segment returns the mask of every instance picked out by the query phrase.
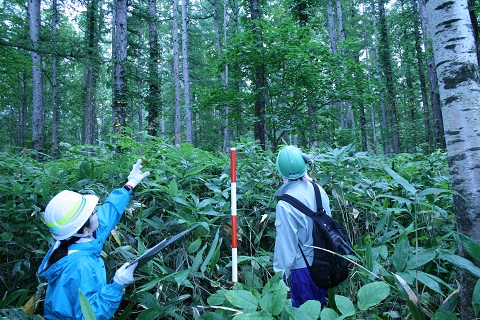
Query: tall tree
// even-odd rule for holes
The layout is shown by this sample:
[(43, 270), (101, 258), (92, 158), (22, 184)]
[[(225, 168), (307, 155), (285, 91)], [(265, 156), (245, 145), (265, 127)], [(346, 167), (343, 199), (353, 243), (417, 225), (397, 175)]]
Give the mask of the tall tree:
[[(59, 112), (58, 99), (58, 74), (57, 55), (54, 53), (52, 57), (52, 98), (51, 96), (52, 103), (52, 120), (51, 155), (55, 160), (57, 155), (58, 149), (58, 116)], [(52, 41), (56, 47), (57, 35), (57, 31), (58, 11), (57, 0), (53, 0), (52, 5)]]
[(385, 13), (385, 0), (378, 0), (379, 10), (379, 25), (380, 29), (379, 50), (379, 57), (381, 61), (385, 81), (388, 104), (388, 113), (392, 139), (393, 153), (401, 153), (400, 139), (396, 106), (395, 93), (393, 81), (393, 73), (391, 59), (390, 46), (388, 36), (387, 25)]
[(90, 0), (87, 5), (87, 19), (85, 36), (86, 44), (86, 62), (83, 67), (84, 69), (84, 91), (83, 114), (83, 128), (82, 143), (87, 144), (95, 144), (95, 133), (97, 128), (96, 115), (96, 92), (98, 73), (99, 56), (98, 51), (98, 13), (98, 0)]
[[(429, 0), (426, 4), (433, 45), (441, 101), (451, 178), (452, 188), (460, 194), (454, 197), (455, 211), (458, 231), (472, 238), (480, 244), (480, 149), (480, 129), (478, 121), (480, 113), (480, 83), (478, 58), (472, 25), (470, 20), (467, 0), (448, 1), (444, 0)], [(460, 309), (462, 320), (476, 319), (472, 305), (472, 295), (475, 284), (478, 280), (474, 277), (464, 272), (460, 272)], [(468, 259), (472, 258), (460, 247), (461, 254)]]
[(191, 109), (190, 74), (189, 58), (188, 37), (188, 0), (182, 0), (181, 8), (182, 10), (182, 57), (183, 67), (184, 89), (184, 106), (185, 112), (186, 134), (186, 140), (188, 143), (192, 143), (192, 114)]
[(438, 85), (438, 80), (434, 61), (431, 52), (431, 44), (429, 32), (430, 32), (426, 9), (425, 8), (425, 0), (418, 0), (418, 6), (421, 23), (425, 50), (428, 55), (426, 60), (427, 70), (427, 75), (429, 82), (430, 99), (433, 122), (433, 128), (434, 144), (435, 148), (440, 148), (444, 150), (446, 149), (446, 144), (444, 134), (444, 128)]
[(180, 77), (179, 54), (178, 31), (178, 21), (177, 23), (178, 15), (178, 0), (172, 0), (172, 11), (173, 31), (173, 35), (172, 39), (173, 43), (173, 67), (175, 94), (175, 108), (174, 121), (175, 143), (178, 146), (181, 142), (181, 127), (182, 129), (181, 120), (181, 96)]
[(266, 114), (266, 89), (267, 83), (263, 49), (263, 39), (260, 19), (261, 21), (261, 15), (260, 0), (250, 0), (250, 12), (254, 38), (254, 45), (257, 52), (257, 58), (255, 62), (254, 82), (255, 88), (255, 93), (254, 112), (255, 116), (254, 131), (254, 137), (258, 144), (265, 150), (266, 148), (265, 118)]
[(39, 49), (40, 31), (40, 6), (41, 8), (40, 0), (29, 0), (28, 3), (29, 25), (30, 38), (32, 42), (33, 48), (31, 52), (33, 89), (33, 104), (32, 127), (32, 133), (33, 149), (37, 151), (43, 151), (44, 147), (44, 101), (43, 84), (42, 61), (42, 56)]
[(148, 106), (148, 115), (147, 120), (148, 134), (152, 136), (157, 136), (159, 125), (160, 92), (159, 80), (159, 48), (157, 26), (157, 0), (149, 0), (149, 74), (149, 79), (148, 83), (149, 87)]
[(127, 55), (127, 0), (115, 0), (114, 3), (113, 36), (112, 46), (113, 58), (113, 88), (112, 101), (113, 132), (117, 134), (122, 132), (126, 124), (127, 111), (126, 113), (127, 103), (126, 65)]
[(427, 152), (431, 152), (432, 138), (432, 132), (431, 117), (430, 106), (427, 95), (426, 81), (425, 76), (424, 69), (424, 55), (421, 46), (421, 37), (419, 29), (421, 26), (420, 18), (417, 2), (417, 0), (411, 0), (412, 6), (412, 10), (414, 18), (414, 40), (415, 50), (417, 61), (418, 74), (420, 83), (420, 87), (422, 100), (422, 104), (424, 115), (425, 131), (425, 139), (427, 143)]

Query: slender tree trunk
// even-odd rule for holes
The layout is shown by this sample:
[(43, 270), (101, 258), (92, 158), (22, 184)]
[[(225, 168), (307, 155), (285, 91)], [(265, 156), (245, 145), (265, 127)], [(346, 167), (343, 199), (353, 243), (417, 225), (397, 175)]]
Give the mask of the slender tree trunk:
[[(427, 58), (426, 62), (427, 68), (427, 76), (429, 80), (429, 86), (431, 106), (432, 112), (434, 144), (435, 148), (440, 148), (444, 150), (446, 149), (446, 144), (444, 134), (444, 129), (439, 92), (437, 75), (433, 58)], [(422, 27), (425, 51), (429, 53), (431, 48), (427, 14), (425, 7), (425, 0), (418, 0), (420, 16)]]
[(98, 49), (98, 0), (89, 0), (87, 7), (87, 27), (85, 35), (85, 39), (87, 46), (87, 57), (86, 62), (84, 65), (84, 91), (83, 114), (83, 126), (82, 143), (87, 144), (95, 144), (96, 142), (97, 121), (96, 116), (96, 86), (97, 82), (99, 58)]
[(260, 4), (259, 0), (250, 0), (250, 10), (253, 30), (255, 37), (255, 45), (259, 56), (256, 63), (255, 72), (255, 78), (254, 80), (256, 96), (254, 104), (255, 114), (256, 120), (254, 126), (254, 136), (257, 143), (261, 146), (263, 150), (266, 150), (265, 123), (266, 93), (266, 87), (267, 83), (266, 78), (266, 73), (263, 55), (263, 39), (261, 27), (259, 23), (261, 18)]
[[(58, 99), (58, 83), (57, 56), (53, 53), (52, 60), (52, 98), (52, 132), (51, 143), (52, 141), (51, 150), (51, 155), (54, 160), (57, 158), (58, 148), (58, 116), (59, 112)], [(53, 0), (52, 5), (52, 41), (56, 46), (57, 34), (57, 19), (58, 15), (57, 0)]]
[(21, 144), (19, 144), (23, 147), (26, 147), (26, 140), (27, 126), (28, 104), (28, 90), (27, 79), (25, 71), (22, 74), (21, 86), (22, 88), (22, 101), (21, 120), (20, 124), (21, 132)]
[(159, 56), (160, 58), (159, 50), (157, 26), (157, 0), (149, 0), (149, 53), (150, 57), (149, 62), (149, 88), (147, 125), (148, 127), (148, 134), (152, 136), (158, 136), (159, 122), (160, 97), (159, 82), (160, 82), (158, 69), (159, 67)]
[[(454, 196), (454, 200), (458, 231), (472, 238), (480, 244), (480, 137), (479, 117), (480, 113), (480, 82), (478, 58), (473, 30), (470, 18), (467, 0), (446, 1), (442, 0), (429, 0), (426, 4), (436, 64), (445, 130), (445, 136), (453, 190), (458, 192), (461, 196)], [(472, 305), (472, 295), (474, 287), (478, 279), (460, 270), (460, 313), (463, 320), (476, 319)], [(465, 257), (475, 262), (461, 247), (459, 252)]]
[(400, 140), (395, 97), (395, 92), (393, 82), (393, 73), (391, 63), (390, 44), (389, 44), (385, 13), (385, 0), (379, 0), (379, 16), (380, 38), (380, 59), (383, 65), (383, 69), (385, 77), (387, 91), (388, 109), (389, 121), (391, 129), (393, 151), (397, 154), (401, 152)]
[(387, 110), (385, 98), (383, 93), (381, 93), (380, 100), (381, 105), (382, 123), (383, 128), (382, 135), (383, 147), (383, 151), (385, 155), (390, 154), (391, 150), (391, 146), (389, 136), (390, 135), (389, 130), (389, 126)]
[[(210, 2), (213, 8), (213, 25), (215, 29), (215, 43), (217, 50), (217, 56), (220, 61), (222, 57), (222, 34), (220, 26), (220, 18), (218, 12), (219, 1), (214, 1)], [(220, 135), (222, 138), (222, 145), (220, 149), (223, 152), (228, 152), (228, 141), (228, 105), (221, 109), (220, 110)], [(227, 89), (226, 69), (220, 73), (222, 81), (223, 88)], [(226, 29), (225, 20), (225, 16), (224, 19), (224, 28)], [(224, 7), (224, 13), (226, 13), (226, 7)], [(224, 42), (228, 39), (223, 38)], [(223, 34), (225, 34), (225, 29), (224, 30)], [(226, 5), (225, 1), (223, 4)]]
[(42, 152), (44, 148), (44, 101), (43, 84), (42, 61), (42, 57), (38, 50), (38, 43), (40, 39), (40, 0), (29, 0), (28, 3), (29, 25), (30, 29), (30, 36), (33, 46), (33, 50), (31, 51), (32, 71), (33, 93), (33, 104), (32, 127), (32, 135), (33, 149), (37, 151)]
[(127, 4), (126, 0), (114, 0), (114, 38), (112, 51), (113, 53), (113, 102), (112, 106), (113, 124), (113, 130), (114, 134), (118, 134), (122, 133), (127, 121), (127, 96), (126, 73), (127, 41)]
[(178, 7), (178, 0), (173, 0), (172, 4), (173, 34), (173, 60), (174, 64), (173, 68), (174, 74), (175, 98), (175, 119), (174, 123), (175, 141), (175, 145), (180, 145), (181, 141), (181, 90), (180, 85), (179, 54), (178, 31), (178, 24), (177, 20), (178, 12), (177, 5)]
[(476, 0), (468, 0), (468, 4), (470, 19), (472, 25), (474, 38), (475, 42), (475, 46), (477, 54), (477, 61), (480, 66), (480, 62), (479, 41), (479, 32), (478, 21), (477, 16), (475, 11), (478, 10), (478, 5), (476, 5)]
[(184, 88), (184, 102), (186, 130), (186, 141), (191, 144), (192, 142), (192, 118), (191, 107), (190, 78), (189, 56), (188, 39), (188, 5), (187, 0), (182, 0), (182, 6), (181, 4), (182, 12), (182, 52), (183, 66)]
[(424, 70), (424, 55), (422, 51), (421, 44), (421, 36), (419, 31), (420, 23), (419, 12), (417, 4), (417, 0), (412, 0), (412, 8), (415, 19), (414, 35), (415, 43), (415, 49), (417, 61), (418, 73), (420, 83), (420, 87), (422, 99), (422, 106), (424, 118), (425, 132), (425, 136), (427, 144), (427, 149), (425, 150), (428, 154), (432, 152), (432, 141), (433, 143), (432, 135), (431, 114), (430, 107), (427, 94), (426, 82)]
[(329, 0), (327, 4), (327, 11), (329, 30), (330, 46), (333, 54), (337, 53), (337, 40), (335, 23), (334, 16), (333, 4), (333, 0)]

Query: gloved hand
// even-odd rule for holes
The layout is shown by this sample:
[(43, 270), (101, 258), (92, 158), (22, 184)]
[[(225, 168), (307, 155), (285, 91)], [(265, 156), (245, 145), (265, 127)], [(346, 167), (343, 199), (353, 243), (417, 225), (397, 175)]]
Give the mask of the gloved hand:
[(129, 261), (117, 270), (114, 276), (113, 280), (117, 283), (121, 285), (126, 285), (132, 283), (134, 280), (133, 273), (136, 267), (137, 263), (136, 263), (132, 265), (127, 268), (128, 264), (129, 266)]
[(151, 174), (148, 171), (143, 173), (139, 170), (142, 168), (141, 164), (142, 160), (140, 158), (133, 166), (133, 168), (128, 177), (128, 181), (126, 184), (131, 187), (134, 188), (146, 177)]

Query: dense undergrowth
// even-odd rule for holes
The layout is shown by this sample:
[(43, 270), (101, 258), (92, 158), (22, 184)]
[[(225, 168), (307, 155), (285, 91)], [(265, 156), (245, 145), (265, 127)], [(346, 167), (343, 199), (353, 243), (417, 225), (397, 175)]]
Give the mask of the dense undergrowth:
[[(272, 272), (273, 249), (275, 236), (275, 191), (281, 184), (274, 165), (275, 154), (261, 151), (254, 143), (247, 142), (237, 145), (237, 184), (239, 232), (239, 282), (232, 289), (231, 272), (230, 161), (227, 155), (204, 152), (189, 145), (173, 146), (157, 141), (142, 143), (126, 139), (121, 142), (122, 150), (105, 147), (64, 147), (61, 159), (37, 162), (28, 151), (3, 153), (0, 162), (0, 294), (0, 313), (7, 317), (40, 318), (46, 283), (35, 274), (40, 262), (53, 241), (41, 218), (41, 213), (50, 199), (60, 190), (69, 189), (83, 193), (96, 193), (103, 201), (110, 191), (126, 182), (127, 176), (137, 158), (142, 158), (144, 167), (152, 173), (136, 190), (126, 212), (104, 248), (103, 256), (110, 278), (119, 266), (164, 238), (197, 224), (196, 229), (161, 252), (153, 261), (142, 267), (135, 274), (135, 283), (129, 286), (117, 314), (116, 319), (226, 319), (317, 319), (320, 311), (318, 303), (312, 302), (299, 309), (291, 308), (285, 283)], [(460, 240), (473, 257), (480, 260), (480, 248), (473, 240), (457, 234), (445, 153), (438, 152), (427, 156), (416, 154), (402, 154), (390, 157), (378, 157), (355, 151), (352, 145), (339, 149), (306, 149), (315, 160), (315, 165), (308, 173), (323, 185), (330, 197), (333, 215), (347, 226), (355, 247), (355, 256), (351, 257), (357, 264), (349, 280), (329, 291), (327, 307), (321, 313), (322, 319), (360, 318), (365, 319), (456, 319), (458, 294), (457, 271), (461, 268), (480, 277), (480, 270), (455, 254)], [(475, 310), (480, 309), (480, 301), (473, 301)]]

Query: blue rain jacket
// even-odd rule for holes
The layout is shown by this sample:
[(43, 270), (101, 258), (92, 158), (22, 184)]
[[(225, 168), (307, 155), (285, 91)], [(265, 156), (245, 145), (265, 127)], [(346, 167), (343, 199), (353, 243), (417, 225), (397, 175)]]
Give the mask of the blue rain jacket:
[[(313, 244), (312, 232), (313, 226), (311, 219), (288, 203), (280, 200), (276, 206), (276, 218), (275, 222), (276, 230), (276, 239), (275, 243), (273, 268), (275, 272), (283, 272), (286, 277), (289, 277), (291, 270), (296, 269), (305, 268), (306, 265), (298, 245), (300, 245), (309, 263), (313, 261), (313, 248), (304, 246)], [(276, 193), (277, 196), (288, 194), (296, 198), (314, 211), (316, 210), (316, 203), (314, 189), (311, 183), (300, 180), (295, 180), (281, 186)], [(322, 204), (327, 214), (331, 216), (331, 211), (328, 196), (322, 187), (319, 186), (322, 200)]]
[(71, 244), (68, 251), (76, 251), (64, 257), (45, 270), (45, 266), (55, 245), (51, 248), (43, 260), (38, 270), (39, 276), (45, 278), (48, 283), (44, 305), (44, 317), (49, 320), (54, 319), (64, 320), (69, 319), (84, 319), (78, 296), (79, 288), (88, 299), (98, 320), (112, 318), (122, 299), (124, 286), (114, 282), (107, 284), (105, 267), (104, 262), (100, 255), (105, 241), (112, 230), (119, 221), (130, 199), (131, 191), (121, 188), (115, 190), (110, 194), (97, 212), (99, 223), (95, 238), (91, 241)]

